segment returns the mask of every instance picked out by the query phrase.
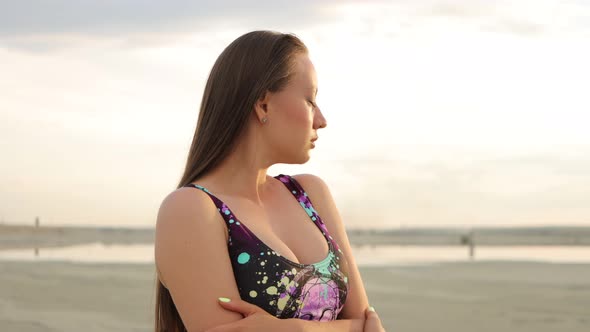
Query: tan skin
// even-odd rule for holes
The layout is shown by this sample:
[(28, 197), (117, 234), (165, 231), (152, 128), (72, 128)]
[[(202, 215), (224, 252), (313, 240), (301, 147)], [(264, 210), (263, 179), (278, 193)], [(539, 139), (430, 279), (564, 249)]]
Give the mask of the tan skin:
[[(333, 238), (339, 245), (349, 263), (349, 292), (339, 320), (328, 322), (311, 322), (298, 319), (278, 319), (260, 308), (240, 299), (227, 249), (228, 228), (208, 194), (193, 188), (180, 188), (170, 193), (161, 203), (156, 224), (155, 257), (159, 278), (172, 294), (175, 304), (188, 331), (367, 331), (384, 331), (377, 315), (367, 311), (369, 303), (340, 215), (328, 187), (322, 179), (310, 174), (293, 175), (302, 185)], [(320, 230), (312, 223), (307, 222), (309, 217), (285, 186), (278, 180), (267, 174), (267, 169), (275, 163), (302, 164), (310, 160), (311, 140), (317, 136), (317, 130), (326, 126), (326, 120), (315, 102), (317, 91), (317, 76), (313, 65), (306, 53), (297, 56), (297, 69), (294, 79), (283, 91), (267, 94), (256, 103), (245, 137), (223, 163), (194, 182), (204, 187), (228, 205), (238, 218), (264, 242), (281, 255), (295, 262), (310, 264), (320, 261), (327, 256), (328, 246)], [(231, 298), (231, 303), (219, 303), (218, 297)]]

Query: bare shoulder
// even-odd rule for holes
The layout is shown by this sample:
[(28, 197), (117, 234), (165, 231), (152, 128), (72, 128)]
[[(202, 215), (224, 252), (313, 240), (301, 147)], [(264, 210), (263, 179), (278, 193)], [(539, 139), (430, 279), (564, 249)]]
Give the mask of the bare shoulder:
[[(158, 211), (158, 216), (156, 224), (156, 231), (160, 230), (163, 231), (168, 229), (176, 231), (179, 224), (188, 223), (184, 226), (192, 227), (199, 226), (205, 226), (213, 220), (217, 213), (215, 205), (208, 195), (199, 189), (186, 187), (182, 187), (171, 192), (163, 199)], [(198, 214), (200, 222), (196, 224), (191, 222)]]
[[(207, 194), (198, 189), (194, 188), (183, 187), (175, 190), (168, 194), (163, 200), (159, 208), (156, 223), (156, 248), (156, 257), (162, 247), (157, 245), (176, 239), (180, 239), (188, 234), (198, 232), (214, 232), (217, 228), (222, 227), (221, 223), (215, 221), (216, 210), (215, 206)], [(158, 259), (156, 263), (158, 266)]]
[(300, 174), (292, 175), (292, 177), (296, 179), (299, 183), (303, 185), (303, 183), (310, 184), (314, 186), (327, 186), (326, 182), (320, 177), (314, 174), (306, 173), (302, 173), (304, 174)]
[(302, 186), (306, 193), (310, 194), (311, 193), (317, 193), (318, 198), (322, 198), (319, 196), (330, 194), (328, 186), (326, 182), (320, 177), (313, 174), (305, 173), (301, 174), (292, 175), (292, 179), (293, 177)]
[(197, 189), (182, 187), (171, 192), (164, 198), (158, 210), (157, 229), (169, 228), (170, 224), (176, 222), (176, 223), (184, 221), (184, 219), (166, 218), (171, 215), (177, 216), (186, 215), (192, 215), (195, 213), (202, 213), (212, 207), (205, 193)]
[(233, 272), (227, 248), (226, 229), (214, 203), (207, 194), (198, 189), (186, 187), (177, 189), (166, 196), (163, 200), (158, 211), (155, 239), (155, 261), (158, 272), (158, 277), (168, 290), (183, 321), (188, 330), (201, 330), (240, 319), (241, 315), (222, 309), (217, 302), (217, 297), (239, 298), (239, 293), (233, 277)]
[(316, 175), (310, 174), (299, 174), (292, 176), (301, 186), (307, 194), (310, 201), (333, 238), (340, 248), (348, 263), (348, 271), (349, 275), (348, 280), (349, 290), (345, 304), (337, 319), (364, 319), (365, 315), (365, 311), (368, 306), (368, 300), (362, 279), (354, 257), (342, 218), (332, 194), (327, 184), (323, 179)]
[(332, 194), (328, 185), (322, 178), (313, 174), (305, 173), (303, 174), (291, 175), (302, 187), (307, 194), (314, 207), (326, 225), (329, 231), (333, 232), (339, 229), (344, 230), (344, 226)]

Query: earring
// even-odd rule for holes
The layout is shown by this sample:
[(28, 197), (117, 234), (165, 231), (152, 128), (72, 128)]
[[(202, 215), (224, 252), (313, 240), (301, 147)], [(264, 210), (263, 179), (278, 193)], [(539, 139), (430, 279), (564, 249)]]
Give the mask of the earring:
[(261, 119), (262, 123), (266, 123), (267, 121), (267, 119), (268, 118), (264, 117)]

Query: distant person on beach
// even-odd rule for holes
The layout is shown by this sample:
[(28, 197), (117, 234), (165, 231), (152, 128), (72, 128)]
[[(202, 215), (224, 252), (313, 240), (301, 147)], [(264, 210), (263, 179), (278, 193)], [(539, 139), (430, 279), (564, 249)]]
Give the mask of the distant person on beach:
[(341, 217), (328, 187), (320, 177), (310, 174), (268, 176), (267, 169), (276, 163), (302, 164), (308, 161), (320, 128), (328, 124), (315, 100), (318, 89), (316, 73), (305, 45), (297, 36), (273, 31), (252, 31), (241, 36), (228, 45), (214, 63), (204, 90), (198, 120), (183, 175), (176, 189), (163, 199), (157, 217), (155, 247), (157, 282), (154, 331), (384, 331), (379, 318), (369, 303)]

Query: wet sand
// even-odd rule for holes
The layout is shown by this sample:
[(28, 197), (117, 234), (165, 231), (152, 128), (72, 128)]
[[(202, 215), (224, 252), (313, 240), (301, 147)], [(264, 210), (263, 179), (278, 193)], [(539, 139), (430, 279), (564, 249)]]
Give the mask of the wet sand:
[[(388, 331), (532, 331), (538, 332), (549, 331), (590, 331), (590, 264), (562, 264), (519, 262), (463, 262), (425, 265), (376, 267), (361, 267), (361, 272), (372, 304), (380, 315)], [(39, 261), (32, 262), (0, 261), (0, 331), (152, 331), (155, 277), (153, 264), (97, 264)]]

